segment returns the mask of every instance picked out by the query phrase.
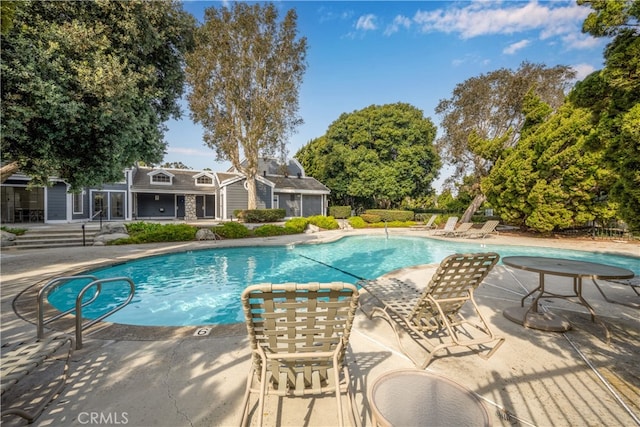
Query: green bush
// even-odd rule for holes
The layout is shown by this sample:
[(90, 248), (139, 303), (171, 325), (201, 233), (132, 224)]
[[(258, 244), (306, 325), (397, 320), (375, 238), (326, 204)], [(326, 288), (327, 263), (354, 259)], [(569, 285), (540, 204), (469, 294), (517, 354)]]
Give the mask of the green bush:
[(368, 225), (369, 228), (385, 228), (385, 226), (388, 228), (392, 228), (409, 227), (416, 224), (415, 221), (392, 221), (388, 222), (380, 222), (369, 224)]
[(112, 245), (131, 244), (161, 242), (190, 241), (195, 239), (197, 228), (193, 226), (185, 224), (163, 224), (153, 223), (138, 222), (125, 224), (130, 237), (123, 239), (117, 239), (108, 243)]
[(291, 235), (292, 234), (305, 232), (304, 231), (309, 221), (307, 218), (303, 218), (299, 217), (301, 218), (294, 218), (290, 219), (285, 223), (284, 227), (292, 231)]
[(271, 224), (265, 224), (254, 229), (253, 232), (254, 235), (260, 237), (280, 236), (283, 235), (295, 234), (299, 233), (291, 228), (289, 228)]
[(211, 228), (212, 231), (222, 237), (230, 239), (243, 238), (247, 237), (250, 233), (249, 229), (245, 226), (239, 223), (235, 222), (226, 222), (221, 225), (217, 226)]
[(368, 213), (365, 213), (360, 215), (360, 217), (366, 222), (371, 224), (372, 223), (377, 223), (381, 221), (381, 217), (378, 215)]
[(332, 206), (330, 207), (329, 208), (329, 215), (335, 217), (333, 218), (344, 219), (350, 217), (351, 213), (351, 206)]
[(352, 217), (348, 218), (348, 221), (351, 226), (352, 227), (356, 229), (366, 228), (367, 227), (367, 223), (359, 216), (354, 216), (356, 217)]
[(431, 216), (435, 214), (436, 213), (416, 213), (415, 216), (415, 221), (426, 222), (431, 218)]
[(308, 222), (320, 228), (329, 230), (338, 229), (339, 225), (335, 218), (331, 216), (315, 215), (317, 216), (312, 216), (307, 218)]
[(18, 236), (25, 234), (27, 231), (27, 229), (23, 228), (12, 228), (3, 226), (1, 227), (0, 228), (2, 230), (11, 233)]
[(398, 210), (369, 209), (364, 212), (367, 214), (378, 215), (382, 221), (408, 221), (414, 219), (414, 211)]
[(252, 223), (277, 222), (282, 221), (286, 215), (286, 211), (283, 209), (257, 209), (253, 210), (248, 210), (240, 211), (235, 215), (241, 219), (245, 222)]

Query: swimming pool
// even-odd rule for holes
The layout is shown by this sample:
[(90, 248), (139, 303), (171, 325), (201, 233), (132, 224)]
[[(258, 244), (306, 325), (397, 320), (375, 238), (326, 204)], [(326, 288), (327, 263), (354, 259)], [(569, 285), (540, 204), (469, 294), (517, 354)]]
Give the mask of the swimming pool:
[[(371, 279), (400, 268), (423, 264), (438, 263), (447, 256), (456, 253), (491, 251), (497, 252), (502, 256), (524, 255), (558, 257), (587, 261), (600, 262), (629, 269), (640, 275), (640, 260), (636, 258), (596, 253), (545, 248), (483, 244), (482, 249), (478, 243), (455, 242), (408, 236), (379, 236), (350, 236), (331, 243), (279, 246), (224, 248), (207, 249), (150, 257), (87, 272), (100, 278), (123, 276), (130, 277), (136, 285), (136, 295), (130, 304), (107, 319), (111, 322), (145, 326), (193, 326), (236, 323), (244, 321), (240, 303), (240, 293), (249, 284), (267, 282), (317, 282), (340, 281), (355, 283), (361, 278)], [(126, 298), (128, 290), (105, 285), (101, 296), (82, 312), (88, 318), (97, 317)], [(49, 302), (60, 310), (67, 310), (75, 304), (75, 296), (87, 282), (68, 282), (49, 294)]]

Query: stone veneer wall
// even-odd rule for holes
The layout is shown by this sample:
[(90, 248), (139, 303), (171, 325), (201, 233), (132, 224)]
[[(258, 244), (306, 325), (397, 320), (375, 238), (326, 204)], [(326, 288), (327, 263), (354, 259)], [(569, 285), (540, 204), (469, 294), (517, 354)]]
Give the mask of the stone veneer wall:
[(186, 194), (185, 197), (185, 221), (193, 220), (197, 220), (196, 203), (196, 196), (192, 194)]

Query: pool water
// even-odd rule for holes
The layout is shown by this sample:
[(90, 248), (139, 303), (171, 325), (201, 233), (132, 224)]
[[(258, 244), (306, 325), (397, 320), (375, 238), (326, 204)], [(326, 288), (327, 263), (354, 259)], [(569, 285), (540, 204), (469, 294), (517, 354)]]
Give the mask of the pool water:
[[(83, 273), (102, 278), (125, 276), (131, 278), (136, 285), (136, 295), (131, 303), (108, 318), (109, 322), (148, 326), (195, 326), (244, 322), (239, 296), (246, 285), (265, 282), (275, 283), (290, 282), (319, 282), (342, 281), (355, 284), (360, 278), (371, 279), (400, 268), (423, 264), (438, 263), (447, 256), (456, 253), (483, 252), (493, 251), (499, 253), (501, 257), (519, 255), (555, 257), (604, 263), (629, 269), (640, 275), (640, 258), (557, 249), (443, 241), (425, 238), (405, 236), (350, 236), (331, 243), (262, 247), (219, 248), (193, 251), (150, 257)], [(127, 298), (128, 286), (117, 283), (104, 285), (102, 293), (96, 301), (82, 311), (85, 318), (95, 318)], [(87, 280), (68, 282), (54, 290), (49, 296), (49, 302), (61, 311), (74, 307), (76, 296)]]

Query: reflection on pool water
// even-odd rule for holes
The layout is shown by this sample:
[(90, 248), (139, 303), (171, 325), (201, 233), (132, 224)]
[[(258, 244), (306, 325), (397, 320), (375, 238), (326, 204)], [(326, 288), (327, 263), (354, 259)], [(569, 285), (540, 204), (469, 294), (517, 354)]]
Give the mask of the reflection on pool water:
[[(275, 283), (290, 282), (317, 282), (340, 281), (354, 283), (360, 278), (375, 278), (399, 268), (423, 264), (438, 263), (449, 254), (494, 251), (503, 256), (522, 255), (556, 257), (604, 263), (629, 269), (640, 275), (640, 259), (636, 258), (586, 252), (534, 247), (492, 245), (484, 241), (480, 243), (454, 242), (407, 236), (351, 236), (331, 243), (264, 247), (218, 248), (155, 256), (88, 272), (100, 278), (123, 276), (130, 277), (136, 285), (136, 296), (128, 306), (108, 318), (110, 322), (148, 326), (180, 326), (236, 323), (244, 321), (239, 298), (241, 293), (248, 284), (267, 282)], [(126, 298), (128, 287), (106, 284), (100, 297), (82, 312), (85, 317), (96, 317)], [(87, 282), (68, 282), (51, 293), (48, 300), (59, 310), (70, 309), (75, 303), (75, 296)]]

